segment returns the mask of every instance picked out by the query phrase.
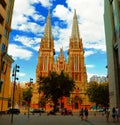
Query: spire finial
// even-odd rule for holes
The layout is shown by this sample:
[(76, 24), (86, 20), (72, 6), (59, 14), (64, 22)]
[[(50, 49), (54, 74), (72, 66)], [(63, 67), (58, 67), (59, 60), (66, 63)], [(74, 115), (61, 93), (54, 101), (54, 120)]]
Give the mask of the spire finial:
[(52, 39), (52, 34), (51, 21), (50, 12), (50, 8), (48, 8), (48, 13), (47, 20), (45, 28), (44, 36), (45, 38)]
[(74, 9), (74, 15), (73, 20), (72, 31), (71, 38), (79, 39), (79, 31), (78, 22), (77, 18), (76, 9)]

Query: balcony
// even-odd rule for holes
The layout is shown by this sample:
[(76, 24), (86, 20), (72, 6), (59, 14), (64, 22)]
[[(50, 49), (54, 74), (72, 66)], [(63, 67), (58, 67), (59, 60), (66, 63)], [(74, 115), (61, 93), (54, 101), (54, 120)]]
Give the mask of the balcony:
[(6, 11), (5, 10), (2, 6), (0, 3), (0, 13), (5, 20), (6, 15)]
[(5, 10), (7, 5), (7, 4), (5, 0), (0, 0), (0, 3)]
[(3, 27), (0, 23), (0, 34), (3, 34)]

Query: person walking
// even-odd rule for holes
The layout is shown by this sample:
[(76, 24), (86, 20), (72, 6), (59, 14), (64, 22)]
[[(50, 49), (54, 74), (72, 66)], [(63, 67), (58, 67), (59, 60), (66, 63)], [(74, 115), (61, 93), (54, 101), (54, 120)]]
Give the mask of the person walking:
[(86, 107), (84, 111), (85, 116), (85, 120), (89, 119), (88, 118), (88, 109)]
[(106, 118), (107, 123), (109, 121), (109, 117), (110, 113), (109, 109), (107, 108), (105, 112)]
[(113, 122), (115, 122), (116, 111), (114, 106), (113, 108), (112, 110), (112, 114)]
[(83, 117), (84, 113), (83, 108), (81, 108), (79, 114), (79, 115), (81, 118), (82, 121), (83, 119)]
[(119, 110), (117, 106), (115, 109), (115, 114), (116, 120), (118, 123), (119, 119)]

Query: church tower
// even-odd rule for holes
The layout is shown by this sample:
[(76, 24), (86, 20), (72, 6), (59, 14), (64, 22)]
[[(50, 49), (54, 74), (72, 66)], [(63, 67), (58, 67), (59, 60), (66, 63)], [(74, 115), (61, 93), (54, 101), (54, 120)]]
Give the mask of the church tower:
[[(80, 38), (79, 29), (77, 17), (76, 13), (76, 9), (74, 12), (74, 14), (72, 27), (72, 31), (69, 44), (68, 56), (68, 60), (69, 72), (70, 77), (72, 77), (75, 82), (76, 86), (75, 91), (74, 90), (75, 95), (73, 96), (81, 98), (83, 104), (85, 104), (84, 97), (85, 99), (84, 95), (85, 97), (85, 92), (87, 84), (87, 77), (86, 68), (84, 62), (84, 52), (83, 48), (82, 39)], [(76, 108), (78, 107), (78, 103), (76, 101)]]
[(64, 55), (63, 48), (60, 48), (60, 54), (58, 55), (58, 59), (57, 57), (55, 64), (54, 62), (54, 71), (58, 73), (58, 74), (62, 72), (60, 71), (65, 71), (63, 72), (68, 73), (68, 65), (65, 59)]
[(50, 11), (49, 9), (46, 23), (44, 34), (44, 36), (41, 40), (40, 48), (39, 51), (38, 64), (36, 70), (36, 82), (38, 78), (38, 77), (43, 76), (48, 76), (49, 71), (53, 71), (54, 57), (55, 52), (54, 47), (54, 41), (52, 35), (51, 19), (50, 15)]
[[(63, 48), (60, 49), (60, 53), (57, 58), (55, 62), (54, 59), (55, 52), (54, 47), (54, 40), (52, 36), (52, 30), (51, 23), (50, 10), (48, 13), (45, 29), (44, 33), (44, 37), (41, 40), (40, 48), (39, 50), (38, 63), (36, 69), (36, 83), (40, 76), (48, 76), (49, 72), (52, 71), (53, 71), (59, 74), (62, 70), (63, 71), (71, 77), (75, 82), (75, 90), (72, 92), (70, 97), (68, 98), (64, 97), (60, 99), (61, 107), (70, 107), (70, 106), (75, 109), (78, 109), (87, 104), (88, 104), (88, 98), (86, 97), (87, 79), (86, 68), (84, 62), (84, 52), (83, 47), (82, 40), (80, 37), (78, 23), (76, 12), (75, 10), (74, 12), (73, 23), (72, 27), (72, 31), (70, 39), (68, 54), (68, 63), (65, 59)], [(32, 100), (32, 104), (38, 104), (38, 99), (40, 96), (38, 93), (38, 84), (36, 84), (33, 94)]]

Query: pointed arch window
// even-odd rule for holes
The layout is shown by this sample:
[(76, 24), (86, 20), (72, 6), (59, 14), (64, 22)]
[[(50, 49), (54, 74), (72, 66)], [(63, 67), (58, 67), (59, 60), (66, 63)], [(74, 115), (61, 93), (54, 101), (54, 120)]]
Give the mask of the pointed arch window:
[(79, 67), (78, 68), (79, 60), (78, 56), (75, 56), (74, 59), (74, 71), (78, 71)]
[(46, 55), (44, 58), (44, 71), (48, 71), (48, 57)]

